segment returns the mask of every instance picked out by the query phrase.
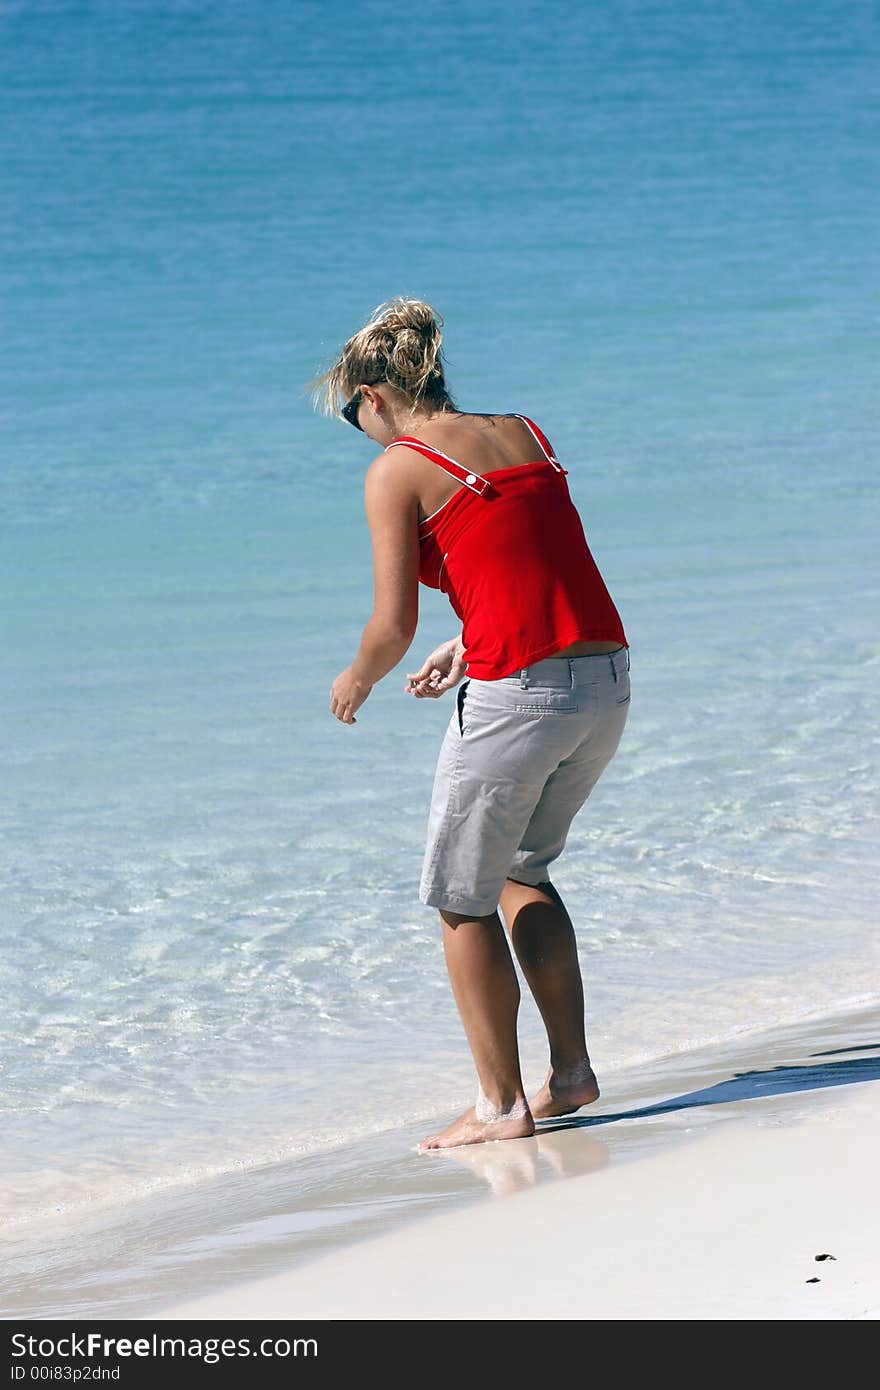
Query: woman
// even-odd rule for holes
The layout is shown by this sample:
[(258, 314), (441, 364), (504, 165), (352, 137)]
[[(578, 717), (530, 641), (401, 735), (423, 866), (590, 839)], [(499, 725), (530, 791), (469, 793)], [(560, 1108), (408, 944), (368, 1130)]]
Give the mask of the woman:
[[(353, 662), (332, 683), (330, 712), (350, 725), (375, 684), (400, 662), (416, 634), (419, 581), (445, 592), (464, 628), (408, 676), (407, 691), (417, 698), (435, 698), (459, 686), (437, 765), (420, 890), (421, 902), (439, 908), (448, 973), (479, 1077), (476, 1105), (420, 1145), (420, 1151), (532, 1135), (535, 1119), (570, 1113), (600, 1095), (585, 1041), (583, 990), (572, 923), (549, 875), (549, 865), (561, 852), (572, 819), (614, 754), (626, 721), (630, 694), (628, 646), (618, 613), (592, 559), (560, 465), (538, 425), (523, 416), (458, 412), (444, 382), (439, 317), (422, 301), (397, 298), (379, 307), (327, 372), (311, 383), (324, 414), (342, 416), (382, 447), (366, 473), (365, 500), (374, 556), (374, 607)], [(523, 1093), (516, 1029), (520, 990), (498, 909), (547, 1028), (550, 1053), (549, 1077), (531, 1101)]]

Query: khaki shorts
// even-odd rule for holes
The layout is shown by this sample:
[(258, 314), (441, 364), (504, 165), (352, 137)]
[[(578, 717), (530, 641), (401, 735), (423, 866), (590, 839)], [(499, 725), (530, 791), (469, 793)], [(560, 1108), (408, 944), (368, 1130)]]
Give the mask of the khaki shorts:
[(419, 895), (423, 904), (473, 916), (486, 916), (496, 910), (506, 878), (533, 885), (549, 881), (549, 866), (562, 851), (572, 821), (616, 751), (626, 722), (630, 698), (629, 649), (624, 646), (609, 654), (545, 659), (515, 675), (492, 681), (466, 679), (459, 687), (436, 767)]

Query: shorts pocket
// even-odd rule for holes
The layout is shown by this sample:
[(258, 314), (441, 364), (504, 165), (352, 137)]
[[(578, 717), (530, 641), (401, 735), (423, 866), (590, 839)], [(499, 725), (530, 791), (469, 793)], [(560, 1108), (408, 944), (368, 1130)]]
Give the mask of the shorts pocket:
[(464, 731), (463, 715), (464, 703), (466, 696), (469, 682), (467, 679), (462, 682), (457, 691), (456, 696), (456, 707), (458, 720), (459, 734), (463, 737)]
[(516, 703), (513, 707), (516, 712), (536, 715), (555, 714), (559, 715), (578, 712), (580, 707), (577, 703), (556, 703), (552, 704), (536, 702), (532, 703)]

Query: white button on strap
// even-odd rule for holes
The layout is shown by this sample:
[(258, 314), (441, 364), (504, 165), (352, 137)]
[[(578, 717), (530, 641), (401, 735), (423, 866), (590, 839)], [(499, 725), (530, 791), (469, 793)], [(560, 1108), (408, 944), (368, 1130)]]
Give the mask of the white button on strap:
[(476, 483), (477, 479), (476, 475), (472, 473), (468, 473), (465, 478), (466, 484), (472, 485)]

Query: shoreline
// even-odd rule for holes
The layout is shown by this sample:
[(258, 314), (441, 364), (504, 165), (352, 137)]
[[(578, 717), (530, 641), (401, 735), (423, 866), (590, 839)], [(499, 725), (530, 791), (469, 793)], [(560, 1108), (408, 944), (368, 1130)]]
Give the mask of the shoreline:
[(714, 1081), (706, 1059), (690, 1055), (676, 1077), (691, 1084), (681, 1093), (543, 1122), (533, 1138), (441, 1150), (427, 1159), (440, 1170), (453, 1164), (480, 1175), (496, 1198), (412, 1221), (395, 1231), (351, 1244), (273, 1276), (229, 1285), (201, 1298), (178, 1300), (149, 1314), (155, 1319), (579, 1319), (706, 1320), (873, 1319), (880, 1315), (880, 1213), (876, 1206), (873, 1156), (880, 1136), (880, 1005), (834, 1017), (805, 1030), (783, 1029), (753, 1037), (743, 1059), (747, 1069)]
[[(876, 1084), (840, 1086), (834, 1098), (815, 1091), (809, 1099), (757, 1100), (752, 1114), (712, 1128), (691, 1143), (499, 1201), (414, 1223), (400, 1231), (321, 1258), (308, 1266), (154, 1312), (152, 1319), (546, 1320), (872, 1320), (880, 1316), (880, 1269), (877, 1258), (880, 1218), (874, 1199), (873, 1155), (880, 1137), (880, 1108)], [(516, 1139), (502, 1145), (511, 1148), (531, 1142)]]
[[(4, 1317), (189, 1317), (238, 1317), (256, 1284), (279, 1278), (292, 1296), (302, 1280), (311, 1288), (327, 1261), (357, 1262), (380, 1241), (382, 1260), (394, 1262), (394, 1241), (418, 1239), (429, 1230), (439, 1252), (445, 1249), (444, 1227), (480, 1230), (498, 1205), (546, 1201), (549, 1224), (564, 1220), (555, 1203), (583, 1182), (610, 1182), (628, 1206), (652, 1186), (655, 1172), (668, 1169), (670, 1183), (690, 1172), (697, 1150), (709, 1156), (715, 1134), (721, 1147), (752, 1127), (774, 1133), (824, 1112), (836, 1116), (851, 1109), (844, 1097), (875, 1093), (869, 1082), (880, 1077), (880, 1007), (878, 1001), (670, 1054), (606, 1075), (598, 1103), (568, 1117), (539, 1122), (536, 1137), (417, 1155), (423, 1120), (333, 1150), (321, 1150), (298, 1162), (263, 1165), (187, 1191), (161, 1195), (98, 1214), (90, 1222), (60, 1220), (40, 1241), (7, 1242)], [(315, 1316), (346, 1316), (341, 1282), (333, 1275), (335, 1291)], [(555, 1315), (538, 1297), (534, 1317)], [(400, 1314), (394, 1316), (458, 1316), (450, 1312)], [(848, 1186), (855, 1195), (861, 1178), (853, 1175)], [(593, 1233), (584, 1231), (584, 1248), (589, 1251)]]

